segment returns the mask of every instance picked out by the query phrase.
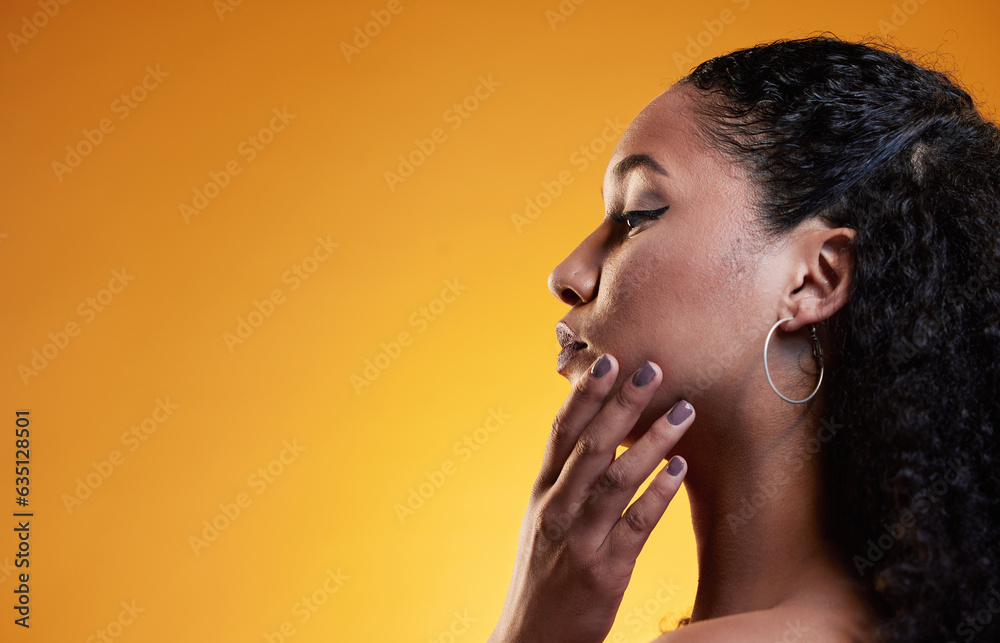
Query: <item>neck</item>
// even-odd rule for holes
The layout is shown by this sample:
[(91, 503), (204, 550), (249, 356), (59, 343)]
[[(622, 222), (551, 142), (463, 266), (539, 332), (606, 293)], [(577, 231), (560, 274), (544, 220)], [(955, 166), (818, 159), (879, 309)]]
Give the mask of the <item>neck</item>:
[[(719, 417), (711, 417), (711, 411), (698, 415), (698, 435), (706, 440), (683, 451), (690, 465), (685, 484), (691, 508), (699, 565), (699, 584), (691, 622), (773, 607), (802, 591), (838, 583), (842, 588), (846, 576), (822, 532), (824, 503), (817, 446), (835, 437), (835, 430), (808, 411), (810, 404), (792, 405), (777, 397), (765, 381), (763, 391), (755, 385), (751, 395), (739, 395), (735, 404), (723, 410)], [(758, 400), (756, 406), (745, 401)]]

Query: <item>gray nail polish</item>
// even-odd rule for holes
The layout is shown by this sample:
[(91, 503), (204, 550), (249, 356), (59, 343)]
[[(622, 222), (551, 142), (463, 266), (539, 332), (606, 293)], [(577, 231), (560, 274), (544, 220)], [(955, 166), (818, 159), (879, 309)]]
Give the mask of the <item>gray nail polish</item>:
[(591, 370), (593, 377), (600, 378), (604, 376), (610, 369), (611, 365), (610, 360), (606, 354), (605, 354), (595, 363)]
[(648, 384), (652, 380), (655, 375), (655, 371), (649, 362), (647, 360), (642, 368), (634, 374), (632, 381), (634, 385), (638, 387), (642, 387)]
[(691, 415), (693, 409), (687, 401), (681, 400), (671, 409), (667, 416), (667, 420), (671, 425), (678, 426)]

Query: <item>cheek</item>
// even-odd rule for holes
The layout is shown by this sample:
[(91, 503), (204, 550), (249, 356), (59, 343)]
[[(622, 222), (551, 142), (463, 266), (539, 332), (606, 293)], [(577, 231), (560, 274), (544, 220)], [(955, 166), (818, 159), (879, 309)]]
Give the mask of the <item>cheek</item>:
[(636, 250), (607, 263), (601, 277), (601, 345), (618, 356), (623, 372), (630, 372), (647, 359), (657, 362), (664, 371), (664, 391), (671, 396), (707, 390), (725, 381), (747, 346), (758, 338), (755, 330), (748, 336), (742, 326), (748, 324), (745, 298), (748, 285), (742, 270), (731, 254), (712, 247), (706, 243), (702, 252), (687, 252), (682, 247), (674, 251), (663, 251), (660, 247), (643, 248), (636, 244)]
[(650, 234), (648, 240), (634, 239), (628, 249), (606, 263), (602, 272), (601, 283), (609, 310), (654, 313), (664, 305), (664, 301), (674, 296), (686, 279), (678, 272), (684, 269), (685, 258), (666, 249)]
[(681, 274), (684, 264), (671, 255), (636, 251), (616, 258), (605, 265), (601, 275), (599, 315), (602, 346), (619, 357), (623, 369), (637, 368), (645, 358), (655, 361), (665, 368), (664, 362), (676, 339), (685, 335), (688, 322), (683, 318), (687, 313), (683, 302), (692, 295), (683, 284), (688, 280)]

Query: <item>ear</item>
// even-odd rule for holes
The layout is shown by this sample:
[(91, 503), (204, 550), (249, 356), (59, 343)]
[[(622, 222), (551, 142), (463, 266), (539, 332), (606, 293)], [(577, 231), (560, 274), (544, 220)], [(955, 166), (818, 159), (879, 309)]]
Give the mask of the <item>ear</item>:
[(854, 245), (857, 231), (847, 227), (831, 228), (822, 220), (814, 219), (816, 223), (803, 229), (789, 246), (792, 250), (793, 269), (782, 300), (783, 312), (780, 318), (795, 317), (783, 326), (784, 330), (791, 332), (829, 318), (848, 302), (854, 281), (853, 274), (855, 259)]

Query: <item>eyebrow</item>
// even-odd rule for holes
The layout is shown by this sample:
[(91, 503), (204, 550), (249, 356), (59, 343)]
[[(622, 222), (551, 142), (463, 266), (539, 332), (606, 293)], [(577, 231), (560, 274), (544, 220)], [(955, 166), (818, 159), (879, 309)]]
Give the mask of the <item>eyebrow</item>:
[(662, 175), (668, 176), (667, 172), (660, 164), (647, 154), (633, 154), (623, 159), (614, 167), (613, 172), (614, 177), (619, 180), (634, 169), (641, 167), (646, 167), (653, 170)]
[[(636, 168), (645, 167), (650, 169), (664, 176), (669, 176), (668, 172), (655, 160), (646, 153), (629, 155), (617, 163), (612, 170), (612, 174), (616, 181), (621, 181), (625, 176)], [(604, 193), (603, 186), (601, 184), (601, 191), (602, 199)]]

